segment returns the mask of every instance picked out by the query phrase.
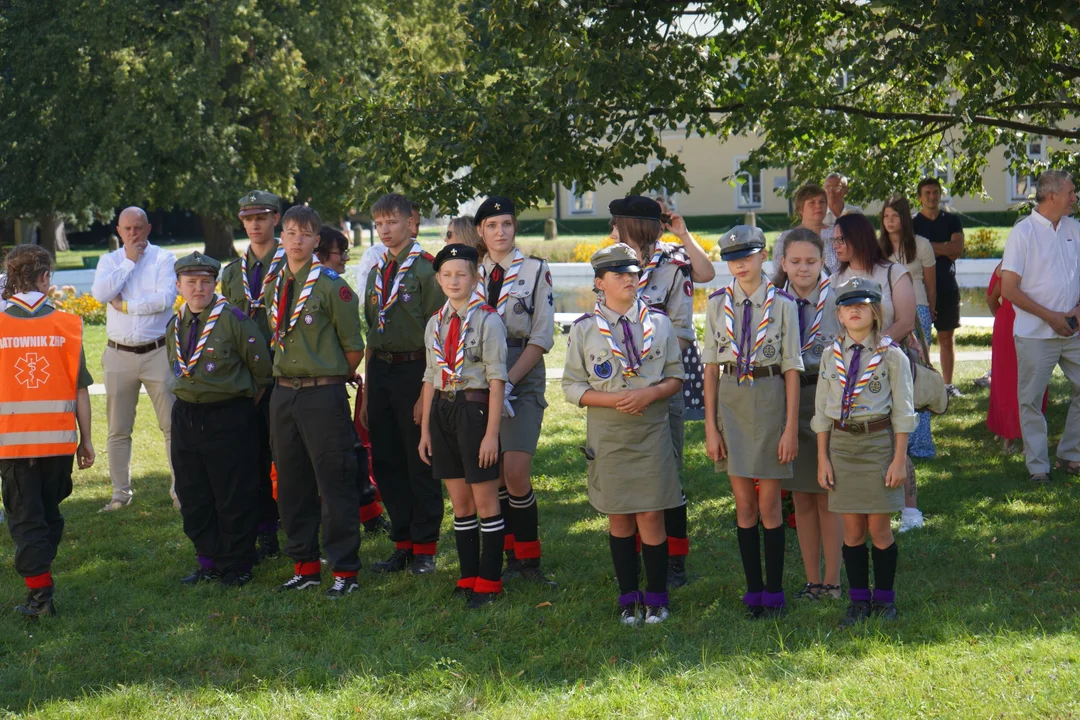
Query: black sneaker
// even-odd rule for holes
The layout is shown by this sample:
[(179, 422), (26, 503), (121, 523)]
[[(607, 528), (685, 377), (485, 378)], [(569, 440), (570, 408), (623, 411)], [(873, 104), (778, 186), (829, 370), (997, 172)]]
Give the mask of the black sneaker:
[(668, 607), (658, 606), (647, 606), (644, 621), (645, 624), (660, 624), (668, 618), (670, 613)]
[(455, 586), (454, 590), (450, 593), (452, 598), (462, 598), (467, 601), (470, 600), (474, 593), (474, 590), (470, 588), (459, 586)]
[(871, 606), (870, 611), (871, 615), (880, 619), (885, 622), (898, 620), (898, 611), (894, 602), (883, 603), (875, 602)]
[(280, 548), (277, 531), (276, 530), (259, 533), (257, 537), (257, 563), (270, 559), (278, 557), (280, 553)]
[(498, 597), (500, 593), (473, 592), (466, 604), (466, 609), (479, 609), (494, 602)]
[(390, 523), (382, 514), (374, 518), (364, 522), (363, 526), (365, 534), (370, 535), (375, 535), (382, 534), (389, 535), (391, 527)]
[(669, 590), (679, 588), (686, 585), (688, 580), (685, 564), (686, 560), (686, 556), (670, 556), (668, 560), (668, 566), (667, 585)]
[(321, 574), (313, 574), (305, 575), (296, 574), (292, 578), (276, 588), (278, 592), (302, 590), (314, 587), (318, 587), (321, 583)]
[(412, 550), (396, 548), (387, 560), (374, 563), (372, 567), (374, 572), (383, 573), (394, 573), (404, 571), (408, 566), (412, 564), (414, 557)]
[(546, 576), (540, 568), (540, 559), (536, 559), (522, 560), (518, 561), (519, 567), (515, 577), (524, 580), (530, 581), (551, 588), (556, 588), (558, 584)]
[(844, 629), (852, 627), (867, 620), (870, 616), (870, 603), (865, 601), (854, 601), (849, 603), (844, 618), (842, 618), (839, 624), (839, 629)]
[(754, 619), (779, 619), (783, 617), (787, 614), (787, 605), (781, 605), (779, 606), (760, 606), (760, 612)]
[(359, 585), (356, 577), (345, 577), (335, 576), (333, 586), (327, 590), (326, 595), (327, 599), (336, 599), (342, 597), (359, 589)]
[(626, 625), (633, 627), (642, 622), (642, 614), (641, 609), (638, 603), (633, 603), (622, 608), (620, 614), (620, 623)]
[(505, 552), (505, 562), (502, 576), (503, 580), (508, 580), (516, 578), (521, 575), (522, 561), (517, 559), (514, 550), (509, 550)]
[(180, 579), (181, 583), (187, 585), (194, 585), (203, 582), (218, 582), (221, 578), (221, 574), (218, 570), (214, 569), (207, 570), (200, 567), (191, 574)]
[(41, 588), (31, 589), (23, 605), (16, 606), (15, 610), (20, 613), (28, 620), (35, 620), (44, 615), (58, 615), (53, 600), (54, 587), (50, 586)]
[(220, 576), (220, 585), (227, 587), (242, 587), (252, 580), (252, 572), (244, 570), (229, 570)]
[(745, 615), (747, 619), (754, 620), (760, 619), (763, 617), (764, 607), (760, 605), (751, 605), (746, 607)]
[(424, 575), (436, 573), (436, 567), (434, 555), (420, 554), (414, 554), (411, 571), (415, 575)]

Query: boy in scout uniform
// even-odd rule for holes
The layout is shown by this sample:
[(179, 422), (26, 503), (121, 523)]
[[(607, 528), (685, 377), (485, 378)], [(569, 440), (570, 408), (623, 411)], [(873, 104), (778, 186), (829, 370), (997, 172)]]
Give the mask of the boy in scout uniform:
[(91, 412), (88, 388), (93, 382), (85, 364), (81, 318), (54, 310), (47, 298), (53, 259), (46, 250), (34, 245), (18, 245), (5, 257), (6, 283), (2, 296), (7, 303), (0, 315), (0, 411), (0, 480), (10, 535), (15, 544), (14, 565), (28, 589), (27, 600), (15, 610), (30, 620), (56, 612), (53, 600), (54, 584), (51, 569), (65, 527), (59, 505), (72, 492), (72, 459), (77, 458), (79, 469), (91, 468), (96, 458), (91, 438)]
[[(915, 430), (918, 422), (913, 400), (913, 381), (907, 356), (882, 333), (881, 285), (873, 280), (856, 276), (835, 289), (839, 319), (844, 329), (821, 362), (812, 427), (817, 434), (818, 478), (820, 486), (829, 492), (829, 509), (842, 514), (844, 529), (843, 557), (849, 584), (849, 605), (840, 627), (851, 627), (874, 615), (885, 621), (897, 619), (894, 585), (898, 555), (891, 524), (892, 516), (904, 508), (904, 486), (907, 476), (906, 453), (909, 433)], [(874, 587), (872, 595), (868, 576), (871, 554), (874, 568)], [(869, 553), (865, 542), (868, 530), (873, 543)]]
[[(227, 265), (221, 273), (221, 291), (232, 306), (239, 308), (255, 321), (265, 343), (269, 344), (270, 332), (266, 309), (265, 287), (278, 273), (285, 261), (283, 248), (275, 236), (275, 230), (280, 218), (280, 199), (272, 193), (262, 190), (252, 190), (240, 198), (238, 216), (250, 241), (249, 247), (242, 257)], [(272, 385), (263, 393), (257, 408), (258, 472), (257, 498), (259, 514), (257, 542), (259, 560), (276, 557), (280, 551), (277, 532), (279, 518), (277, 504), (274, 500), (270, 475), (272, 461), (269, 436), (269, 409), (272, 390)]]
[(293, 206), (283, 217), (282, 243), (288, 260), (266, 289), (275, 388), (270, 407), (271, 440), (278, 477), (278, 504), (287, 539), (285, 553), (295, 561), (295, 576), (279, 588), (284, 591), (317, 587), (320, 583), (320, 517), (323, 552), (334, 574), (334, 585), (326, 592), (329, 598), (341, 597), (358, 589), (359, 495), (355, 480), (356, 469), (355, 440), (345, 382), (363, 357), (364, 344), (359, 322), (358, 302), (345, 280), (313, 256), (322, 222), (315, 210), (305, 206)]
[(167, 325), (166, 344), (169, 363), (175, 376), (171, 457), (176, 476), (185, 533), (194, 544), (199, 568), (180, 582), (187, 584), (218, 580), (223, 585), (240, 587), (251, 580), (251, 567), (257, 558), (255, 544), (259, 509), (250, 502), (259, 483), (257, 400), (272, 380), (270, 353), (254, 321), (241, 309), (230, 305), (224, 297), (214, 294), (221, 263), (196, 251), (175, 261), (177, 288), (185, 303)]
[(365, 392), (360, 409), (361, 423), (369, 429), (374, 477), (391, 520), (390, 538), (396, 543), (394, 553), (385, 561), (374, 564), (375, 572), (401, 572), (410, 566), (415, 575), (435, 572), (435, 555), (443, 511), (441, 486), (419, 454), (422, 401), (421, 393), (426, 359), (424, 335), (428, 320), (447, 300), (436, 282), (432, 256), (411, 240), (413, 204), (400, 194), (388, 194), (375, 203), (371, 213), (380, 238), (388, 250), (368, 275), (364, 310), (369, 330), (366, 357)]
[(554, 333), (554, 310), (552, 280), (546, 260), (525, 255), (516, 246), (517, 221), (513, 202), (509, 198), (495, 195), (484, 201), (475, 215), (476, 229), (488, 251), (481, 267), (481, 282), (477, 288), (488, 304), (494, 307), (506, 326), (508, 378), (505, 389), (504, 418), (501, 430), (503, 495), (500, 502), (508, 522), (506, 578), (518, 577), (547, 585), (554, 585), (540, 570), (541, 550), (538, 532), (538, 508), (531, 481), (531, 466), (540, 435), (545, 407), (546, 372), (543, 357), (552, 348)]
[[(665, 531), (664, 511), (683, 502), (668, 418), (668, 399), (682, 389), (683, 371), (677, 337), (666, 315), (651, 310), (638, 296), (638, 281), (641, 269), (633, 249), (620, 242), (592, 255), (596, 289), (601, 295), (593, 312), (580, 317), (571, 328), (562, 383), (568, 402), (588, 408), (586, 449), (589, 501), (596, 510), (609, 516), (609, 544), (620, 592), (621, 622), (628, 625), (661, 623), (668, 617), (668, 543)], [(639, 559), (634, 532), (641, 534), (641, 559), (646, 575), (646, 592), (639, 591)]]
[(468, 609), (477, 609), (497, 599), (502, 590), (502, 562), (504, 523), (499, 500), (499, 437), (506, 372), (505, 328), (493, 309), (473, 293), (479, 278), (477, 249), (463, 244), (447, 244), (433, 262), (440, 286), (449, 300), (428, 322), (426, 332), (427, 359), (424, 380), (420, 457), (432, 466), (434, 477), (444, 480), (454, 509), (455, 536), (461, 572), (454, 594), (466, 596)]
[[(780, 493), (781, 481), (792, 477), (792, 463), (798, 451), (798, 424), (800, 377), (803, 368), (797, 306), (789, 293), (775, 287), (762, 273), (765, 239), (760, 228), (742, 225), (733, 228), (720, 238), (721, 254), (734, 278), (729, 286), (711, 294), (707, 308), (705, 350), (706, 451), (720, 472), (726, 468), (735, 498), (738, 540), (747, 586), (743, 599), (751, 619), (783, 616), (787, 609), (783, 590), (784, 532)], [(764, 525), (765, 577), (762, 581), (758, 522)]]

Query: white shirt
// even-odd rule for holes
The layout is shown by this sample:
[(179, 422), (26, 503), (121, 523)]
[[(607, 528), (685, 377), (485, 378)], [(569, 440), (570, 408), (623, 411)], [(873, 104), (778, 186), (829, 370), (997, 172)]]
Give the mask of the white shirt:
[[(863, 214), (863, 210), (858, 206), (845, 203), (845, 205), (841, 215), (856, 214)], [(832, 211), (833, 210), (827, 208), (827, 211), (823, 222), (824, 226), (829, 227), (834, 226), (837, 218)]]
[[(1049, 220), (1033, 210), (1031, 215), (1015, 224), (1007, 237), (1001, 270), (1013, 272), (1020, 276), (1020, 288), (1035, 302), (1051, 311), (1066, 312), (1077, 306), (1080, 296), (1080, 223), (1070, 217), (1061, 217), (1056, 230)], [(1029, 338), (1059, 338), (1048, 323), (1016, 306), (1016, 318), (1014, 324), (1014, 336)]]
[[(917, 306), (930, 306), (925, 286), (923, 272), (924, 268), (931, 268), (936, 267), (936, 258), (929, 240), (923, 236), (915, 235), (916, 256), (903, 264), (907, 269), (913, 281)], [(888, 258), (891, 262), (900, 264), (899, 252), (893, 252)]]
[(2, 293), (6, 285), (6, 274), (0, 274), (0, 313), (8, 306), (8, 301), (2, 298)]
[[(174, 254), (149, 243), (136, 264), (127, 259), (123, 247), (102, 256), (98, 263), (91, 292), (94, 298), (106, 305), (106, 332), (109, 340), (123, 345), (140, 345), (154, 342), (164, 336), (167, 323), (174, 313), (173, 307), (177, 294), (174, 266), (176, 259)], [(123, 313), (108, 304), (119, 295), (127, 305), (127, 312)]]
[(356, 281), (353, 286), (361, 296), (366, 290), (366, 285), (371, 269), (379, 265), (388, 248), (381, 241), (369, 247), (362, 255), (357, 270)]

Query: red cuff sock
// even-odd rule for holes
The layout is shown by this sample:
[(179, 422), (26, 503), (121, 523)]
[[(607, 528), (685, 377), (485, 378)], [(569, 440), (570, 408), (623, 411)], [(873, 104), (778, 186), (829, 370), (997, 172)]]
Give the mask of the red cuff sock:
[(433, 542), (429, 543), (413, 543), (413, 551), (415, 555), (429, 555), (433, 556), (436, 555), (437, 542)]
[(541, 556), (541, 548), (539, 539), (532, 541), (515, 541), (515, 557), (518, 559), (539, 559)]
[(493, 581), (482, 578), (477, 578), (474, 587), (474, 591), (478, 593), (501, 593), (502, 589), (502, 580)]
[(359, 513), (359, 519), (361, 523), (367, 522), (376, 518), (382, 514), (383, 510), (382, 506), (376, 501), (360, 506)]
[(640, 533), (635, 533), (636, 551), (640, 555), (642, 548), (642, 541)]
[(314, 575), (321, 574), (321, 563), (318, 561), (309, 561), (307, 562), (299, 562), (295, 563), (295, 574), (302, 575)]
[(690, 542), (688, 537), (679, 538), (668, 536), (668, 550), (669, 556), (684, 556), (688, 555)]
[(505, 552), (515, 550), (515, 536), (511, 533), (504, 533), (504, 544), (503, 551)]
[(334, 571), (332, 575), (336, 578), (338, 577), (345, 578), (353, 578), (357, 577), (357, 571)]
[(461, 578), (457, 581), (457, 587), (469, 589), (474, 589), (476, 583), (478, 578), (474, 576), (475, 577)]
[(413, 550), (414, 548), (413, 544), (411, 540), (407, 540), (405, 541), (397, 541), (395, 544), (395, 548), (399, 550)]
[(47, 572), (37, 575), (24, 578), (24, 581), (28, 589), (39, 589), (53, 586), (51, 572)]

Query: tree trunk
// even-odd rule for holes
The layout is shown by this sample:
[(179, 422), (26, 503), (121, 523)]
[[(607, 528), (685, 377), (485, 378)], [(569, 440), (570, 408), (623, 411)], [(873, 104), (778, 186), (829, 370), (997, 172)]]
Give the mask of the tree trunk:
[(206, 215), (200, 215), (204, 236), (204, 253), (220, 261), (225, 261), (238, 256), (233, 244), (232, 220)]
[(47, 215), (39, 217), (39, 245), (48, 251), (55, 258), (57, 252), (69, 251), (70, 247), (66, 237), (65, 224), (61, 216), (57, 215)]

